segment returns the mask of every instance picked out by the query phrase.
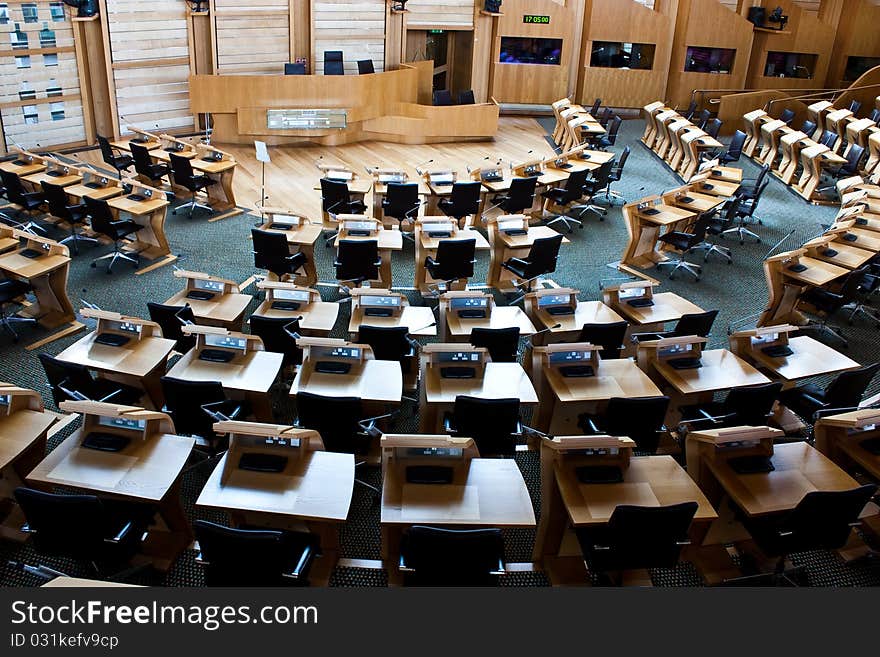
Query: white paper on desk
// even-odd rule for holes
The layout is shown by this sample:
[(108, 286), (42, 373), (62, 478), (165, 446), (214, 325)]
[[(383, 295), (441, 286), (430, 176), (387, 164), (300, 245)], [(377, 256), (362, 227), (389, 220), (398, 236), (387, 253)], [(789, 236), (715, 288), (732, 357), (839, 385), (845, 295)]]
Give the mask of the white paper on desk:
[(254, 142), (256, 153), (256, 157), (257, 161), (264, 163), (270, 163), (271, 161), (269, 153), (267, 147), (266, 143), (261, 141), (255, 140)]

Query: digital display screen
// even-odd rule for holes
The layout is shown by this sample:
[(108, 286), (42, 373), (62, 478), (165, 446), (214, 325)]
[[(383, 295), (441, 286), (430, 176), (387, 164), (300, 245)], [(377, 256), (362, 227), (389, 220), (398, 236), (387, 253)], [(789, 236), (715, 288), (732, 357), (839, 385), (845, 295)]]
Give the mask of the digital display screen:
[(300, 217), (289, 215), (273, 215), (271, 226), (281, 229), (285, 229), (289, 227), (298, 227), (301, 221)]
[(212, 347), (219, 347), (231, 349), (235, 349), (245, 351), (247, 342), (246, 338), (241, 338), (228, 336), (207, 334), (209, 335), (205, 335), (205, 345)]
[(539, 297), (538, 302), (538, 307), (543, 307), (563, 305), (569, 305), (571, 299), (570, 295), (547, 295)]
[(325, 172), (325, 177), (331, 180), (340, 181), (346, 182), (352, 180), (354, 174), (349, 171), (334, 170), (336, 171), (329, 171)]
[(122, 418), (102, 416), (98, 418), (98, 425), (108, 427), (143, 431), (146, 427), (146, 420), (134, 420)]
[(326, 350), (324, 355), (329, 357), (349, 359), (360, 359), (360, 348), (344, 347), (338, 347)]
[(438, 172), (436, 173), (431, 173), (429, 177), (430, 177), (431, 182), (440, 184), (445, 183), (450, 183), (454, 182), (454, 174), (451, 172)]
[(524, 64), (557, 65), (561, 64), (562, 39), (548, 38), (514, 37), (502, 37), (499, 59), (500, 63), (511, 64)]
[(691, 344), (678, 344), (674, 345), (671, 345), (659, 350), (658, 355), (659, 357), (664, 358), (670, 356), (677, 356), (688, 353), (693, 351), (695, 345)]
[(572, 350), (574, 351), (569, 351), (551, 352), (549, 355), (549, 363), (563, 363), (587, 361), (590, 360), (591, 351)]
[(301, 444), (301, 439), (294, 437), (279, 437), (266, 437), (263, 442), (267, 446), (279, 447), (298, 448)]
[(345, 229), (349, 231), (370, 231), (374, 230), (377, 226), (373, 222), (367, 221), (345, 221)]
[(193, 279), (193, 285), (195, 289), (217, 292), (223, 292), (225, 286), (223, 282), (199, 279)]
[(628, 288), (621, 288), (618, 295), (620, 299), (627, 299), (638, 298), (644, 296), (646, 291), (645, 288), (639, 287), (632, 287)]
[(475, 308), (486, 308), (488, 304), (488, 297), (465, 297), (463, 298), (454, 298), (450, 300), (450, 306), (452, 309)]
[(138, 335), (142, 331), (142, 326), (131, 322), (121, 321), (107, 321), (107, 329)]
[(302, 302), (310, 302), (311, 293), (307, 290), (296, 290), (274, 289), (272, 293), (273, 298), (279, 300), (286, 300)]
[(361, 296), (361, 305), (388, 307), (399, 307), (401, 299), (397, 296)]
[(11, 397), (10, 395), (0, 395), (0, 406), (9, 406), (10, 403)]
[(460, 362), (475, 363), (480, 361), (480, 353), (476, 352), (442, 352), (438, 354), (438, 361), (442, 363), (451, 363)]
[(403, 453), (399, 455), (408, 458), (422, 458), (426, 457), (455, 458), (459, 458), (463, 456), (463, 448), (420, 447), (410, 447), (404, 448)]
[(611, 456), (619, 454), (619, 448), (589, 448), (578, 451), (581, 456)]
[(407, 179), (406, 173), (402, 172), (387, 172), (378, 174), (378, 180), (383, 183), (394, 182), (403, 182)]

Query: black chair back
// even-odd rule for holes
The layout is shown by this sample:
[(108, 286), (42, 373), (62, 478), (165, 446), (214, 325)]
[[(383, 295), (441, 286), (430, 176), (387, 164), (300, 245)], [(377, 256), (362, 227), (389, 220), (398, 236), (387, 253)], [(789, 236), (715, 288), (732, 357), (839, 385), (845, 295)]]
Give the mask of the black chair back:
[(842, 547), (847, 541), (852, 531), (852, 524), (856, 523), (863, 509), (877, 491), (876, 484), (867, 484), (850, 490), (836, 491), (814, 491), (807, 493), (781, 524), (781, 539), (786, 544), (784, 552), (823, 549), (830, 550)]
[(20, 178), (17, 173), (0, 170), (0, 178), (6, 190), (6, 194), (9, 201), (15, 205), (26, 206), (27, 202), (24, 198), (25, 191), (21, 183)]
[(598, 122), (603, 128), (607, 128), (608, 124), (611, 119), (613, 111), (611, 107), (605, 107), (600, 117), (597, 117)]
[(832, 408), (837, 408), (853, 406), (858, 406), (865, 392), (880, 368), (880, 362), (860, 367), (856, 369), (840, 373), (825, 389), (824, 401)]
[(452, 206), (445, 212), (450, 216), (459, 218), (475, 214), (479, 211), (480, 197), (482, 186), (480, 182), (472, 181), (474, 182), (455, 182), (452, 187), (450, 199)]
[(500, 529), (449, 529), (416, 525), (409, 528), (402, 540), (400, 552), (405, 566), (415, 571), (414, 577), (407, 577), (406, 583), (411, 585), (434, 586), (484, 586), (496, 584), (496, 577), (492, 575), (503, 565), (504, 543)]
[(805, 120), (801, 126), (800, 131), (807, 135), (808, 137), (812, 137), (817, 127), (817, 123), (810, 120)]
[(551, 273), (555, 271), (560, 247), (564, 236), (560, 235), (536, 239), (530, 248), (527, 258), (528, 265), (525, 269), (525, 278), (530, 279), (546, 274)]
[(535, 190), (538, 179), (537, 177), (529, 177), (525, 178), (512, 178), (507, 197), (499, 206), (508, 214), (515, 214), (531, 207), (534, 201)]
[(379, 257), (378, 244), (377, 240), (353, 240), (343, 239), (337, 241), (338, 247), (337, 259), (335, 262), (336, 278), (341, 281), (353, 281), (374, 280), (378, 279), (379, 269), (377, 264)]
[(388, 183), (385, 198), (383, 202), (383, 210), (385, 215), (403, 221), (407, 219), (411, 219), (417, 215), (420, 203), (419, 194), (419, 187), (418, 183), (393, 183)]
[(115, 168), (116, 164), (116, 157), (113, 151), (113, 149), (109, 141), (106, 137), (97, 134), (97, 139), (102, 156), (103, 161)]
[(717, 310), (711, 310), (700, 313), (691, 313), (682, 315), (673, 331), (673, 337), (679, 337), (695, 335), (701, 337), (708, 337), (719, 311)]
[(292, 273), (293, 266), (288, 259), (290, 255), (290, 249), (286, 237), (282, 232), (262, 230), (258, 228), (251, 228), (254, 254), (254, 266), (259, 269), (267, 270), (279, 276)]
[(357, 60), (358, 73), (361, 75), (366, 74), (370, 74), (375, 73), (374, 63), (372, 59), (365, 60)]
[(659, 397), (627, 398), (613, 398), (609, 401), (605, 416), (604, 427), (607, 434), (619, 436), (627, 436), (635, 441), (638, 449), (654, 453), (659, 443), (659, 433), (662, 429), (670, 399), (664, 395)]
[(364, 417), (361, 399), (353, 397), (328, 397), (306, 392), (297, 392), (296, 398), (298, 425), (303, 428), (317, 431), (321, 436), (326, 451), (357, 454), (365, 453), (368, 447), (368, 441), (357, 436), (361, 430), (358, 421)]
[(747, 137), (746, 133), (738, 129), (734, 134), (723, 158), (726, 164), (727, 163), (739, 161)]
[(698, 127), (704, 130), (707, 124), (711, 117), (711, 111), (707, 109), (703, 109), (699, 117), (699, 123)]
[(358, 343), (367, 344), (372, 348), (374, 356), (378, 360), (398, 361), (402, 363), (412, 355), (414, 348), (409, 336), (408, 327), (404, 326), (391, 327), (383, 326), (374, 326), (361, 324), (358, 329)]
[(780, 116), (780, 120), (784, 122), (786, 125), (790, 125), (794, 118), (795, 118), (796, 112), (790, 109), (784, 109)]
[(284, 75), (305, 75), (306, 71), (305, 64), (300, 62), (301, 63), (284, 63)]
[(869, 118), (875, 123), (880, 123), (880, 108), (876, 108), (872, 110), (872, 111)]
[(846, 155), (846, 162), (840, 169), (838, 175), (844, 176), (849, 175), (858, 175), (861, 161), (865, 154), (865, 148), (858, 144), (852, 143)]
[(838, 135), (834, 132), (829, 130), (824, 130), (820, 138), (819, 143), (833, 149), (836, 144), (838, 139)]
[(519, 398), (488, 399), (459, 395), (455, 400), (453, 413), (454, 435), (473, 438), (481, 456), (496, 455), (514, 455), (516, 446), (515, 438), (519, 425)]
[(602, 100), (601, 98), (596, 98), (591, 108), (589, 113), (594, 119), (598, 119), (598, 112), (600, 108)]
[(260, 337), (263, 342), (266, 351), (284, 354), (283, 367), (300, 364), (302, 360), (302, 352), (295, 339), (288, 332), (299, 333), (299, 321), (286, 318), (266, 317), (252, 314), (249, 321), (251, 333)]
[(591, 173), (587, 168), (570, 174), (565, 187), (565, 194), (559, 200), (559, 205), (566, 205), (574, 202), (580, 199), (584, 196), (584, 188)]
[(87, 368), (81, 365), (65, 362), (45, 353), (40, 353), (38, 357), (44, 369), (53, 397), (54, 402), (57, 407), (63, 401), (72, 401), (77, 399), (68, 394), (65, 390), (83, 395), (87, 398), (97, 402), (98, 400), (93, 399), (95, 383)]
[(591, 172), (591, 182), (589, 186), (598, 192), (606, 188), (611, 180), (612, 170), (614, 166), (614, 160), (610, 160)]
[(135, 169), (138, 174), (146, 176), (152, 179), (153, 177), (152, 173), (153, 165), (148, 149), (140, 144), (130, 143), (131, 153), (134, 161)]
[(198, 188), (194, 183), (195, 174), (191, 162), (188, 158), (173, 153), (169, 153), (170, 164), (175, 184), (182, 186), (192, 192), (196, 192)]
[(860, 101), (853, 99), (850, 104), (848, 109), (854, 114), (852, 115), (857, 115), (863, 105)]
[(605, 137), (605, 143), (612, 145), (615, 144), (622, 122), (622, 118), (615, 114), (610, 123), (610, 127)]
[(161, 327), (163, 338), (176, 340), (174, 349), (182, 354), (187, 352), (196, 344), (196, 336), (183, 334), (182, 328), (187, 323), (195, 323), (194, 313), (190, 306), (174, 306), (148, 302), (147, 305), (151, 321), (156, 322)]
[(46, 200), (48, 204), (50, 214), (69, 223), (77, 223), (77, 219), (72, 215), (67, 194), (62, 186), (42, 180), (41, 185)]
[(601, 346), (600, 356), (603, 360), (620, 358), (626, 331), (629, 325), (625, 320), (620, 322), (593, 324), (583, 324), (577, 342), (588, 342), (594, 345)]
[(324, 51), (324, 75), (344, 75), (344, 70), (343, 51)]
[(100, 199), (94, 199), (87, 196), (82, 198), (86, 206), (86, 211), (90, 219), (91, 228), (94, 232), (105, 235), (115, 240), (116, 238), (116, 231), (112, 224), (115, 222), (111, 209), (107, 201)]
[(458, 99), (458, 105), (466, 105), (475, 104), (475, 98), (473, 90), (464, 90), (459, 92)]
[(751, 387), (732, 388), (729, 392), (722, 405), (723, 412), (735, 416), (724, 423), (730, 426), (766, 426), (774, 403), (783, 385), (779, 381)]
[(683, 115), (685, 119), (691, 120), (697, 109), (697, 101), (692, 99), (689, 104), (688, 107)]
[(623, 150), (612, 168), (610, 179), (614, 181), (618, 181), (621, 180), (622, 174), (631, 151), (631, 147), (627, 145)]
[(348, 186), (345, 182), (333, 180), (328, 178), (321, 178), (320, 182), (322, 198), (322, 210), (329, 213), (337, 214), (348, 213), (351, 200)]
[(707, 135), (713, 138), (717, 138), (719, 134), (721, 128), (723, 124), (723, 121), (717, 118), (715, 118), (708, 122), (707, 126), (704, 129)]
[(449, 106), (453, 105), (453, 102), (451, 92), (448, 90), (435, 90), (433, 93), (433, 105), (438, 106)]
[(471, 345), (478, 347), (483, 347), (487, 349), (492, 362), (505, 362), (510, 363), (517, 362), (518, 349), (520, 336), (518, 327), (488, 328), (474, 327), (471, 332), (469, 339)]
[(618, 505), (613, 511), (606, 528), (595, 530), (575, 530), (590, 571), (603, 572), (653, 568), (673, 568), (678, 562), (682, 548), (688, 541), (688, 532), (699, 503), (694, 501), (659, 507), (647, 507), (628, 505)]
[(452, 240), (439, 241), (436, 258), (427, 265), (430, 274), (435, 280), (448, 281), (472, 277), (474, 273), (476, 239)]
[(215, 436), (213, 428), (214, 421), (201, 407), (205, 405), (226, 401), (227, 399), (221, 381), (189, 381), (167, 376), (163, 376), (160, 381), (167, 411), (171, 416), (178, 434), (195, 436), (199, 436), (209, 441), (213, 441)]

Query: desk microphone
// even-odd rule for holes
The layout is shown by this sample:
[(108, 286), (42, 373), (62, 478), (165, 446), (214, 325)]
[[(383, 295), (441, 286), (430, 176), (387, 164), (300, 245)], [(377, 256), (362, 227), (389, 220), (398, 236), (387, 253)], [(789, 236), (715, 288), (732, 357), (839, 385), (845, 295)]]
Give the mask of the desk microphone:
[(533, 339), (534, 337), (543, 333), (549, 332), (553, 330), (558, 329), (562, 327), (562, 323), (557, 323), (557, 324), (538, 331), (529, 336), (529, 341), (532, 347), (534, 346)]
[(85, 307), (89, 309), (96, 310), (100, 310), (100, 307), (84, 299), (80, 298), (80, 303)]
[(313, 164), (315, 167), (316, 168), (320, 169), (319, 164), (321, 160), (322, 160), (324, 156), (320, 156), (315, 160), (314, 160)]
[(427, 160), (427, 161), (420, 163), (416, 165), (415, 169), (419, 175), (423, 174), (421, 167), (427, 164), (433, 163), (435, 161), (432, 159)]
[(413, 330), (412, 329), (412, 333), (414, 333), (433, 327), (437, 325), (437, 321), (434, 321), (426, 325)]
[(775, 244), (773, 246), (764, 256), (761, 260), (765, 260), (783, 243), (796, 232), (796, 229), (793, 229)]

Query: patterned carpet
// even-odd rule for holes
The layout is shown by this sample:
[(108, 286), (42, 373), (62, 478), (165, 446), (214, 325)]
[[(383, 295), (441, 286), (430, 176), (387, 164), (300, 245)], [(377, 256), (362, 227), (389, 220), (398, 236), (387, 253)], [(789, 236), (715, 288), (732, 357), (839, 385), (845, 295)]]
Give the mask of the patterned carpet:
[[(810, 206), (774, 178), (759, 208), (761, 244), (731, 242), (735, 262), (729, 266), (714, 259), (705, 265), (703, 279), (697, 283), (685, 276), (669, 282), (662, 274), (663, 288), (681, 294), (706, 309), (720, 309), (709, 347), (727, 346), (727, 325), (759, 313), (768, 299), (761, 263), (769, 248), (794, 228), (795, 232), (782, 246), (781, 250), (797, 247), (833, 220), (835, 209)], [(256, 218), (244, 214), (209, 224), (201, 215), (191, 220), (169, 214), (166, 230), (173, 252), (179, 256), (178, 266), (242, 281), (255, 274), (248, 233)], [(72, 265), (68, 289), (75, 307), (81, 307), (80, 299), (126, 314), (147, 317), (146, 302), (165, 300), (180, 288), (169, 266), (137, 277), (126, 263), (119, 263), (112, 276), (88, 266), (90, 259), (104, 253), (106, 248), (84, 246)], [(582, 229), (569, 236), (573, 243), (564, 247), (560, 264), (553, 278), (561, 284), (581, 289), (581, 299), (599, 299), (601, 283), (620, 275), (605, 265), (619, 259), (627, 239), (618, 201), (603, 223), (588, 214)], [(623, 179), (613, 187), (629, 201), (679, 185), (677, 178), (637, 141), (643, 129), (642, 121), (625, 121), (615, 151), (620, 152), (626, 144), (633, 148)], [(22, 347), (47, 333), (27, 327), (19, 344), (13, 344), (5, 334), (0, 337), (0, 379), (40, 391), (48, 407), (54, 407), (36, 356), (41, 351), (57, 354), (80, 336), (63, 339), (31, 352)], [(379, 509), (361, 487), (356, 487), (352, 510), (342, 532), (342, 557), (362, 559), (379, 558)], [(859, 586), (880, 584), (880, 569), (876, 565), (844, 566), (832, 553), (811, 553), (795, 557), (808, 568), (810, 584), (826, 586)], [(862, 321), (844, 329), (852, 344), (846, 354), (863, 364), (880, 359), (880, 348), (875, 327)], [(203, 580), (191, 552), (186, 553), (163, 578), (151, 573), (140, 577), (143, 583), (173, 586), (198, 586)], [(87, 575), (79, 565), (38, 558), (29, 547), (0, 541), (0, 559), (48, 563), (72, 575)], [(193, 508), (193, 503), (208, 474), (204, 467), (184, 477), (183, 499), (189, 516), (224, 521), (223, 515)], [(339, 567), (330, 582), (335, 586), (385, 586), (384, 572)], [(528, 561), (531, 553), (534, 531), (505, 531), (507, 560)], [(403, 287), (413, 285), (413, 243), (404, 240), (404, 251), (393, 254), (394, 283)], [(701, 582), (691, 565), (685, 564), (670, 572), (653, 572), (655, 586), (698, 586)], [(540, 503), (538, 459), (536, 453), (519, 453), (516, 458), (528, 485), (537, 512)], [(318, 247), (316, 257), (320, 281), (333, 281), (332, 251)], [(406, 402), (393, 430), (409, 431), (418, 426), (418, 409)], [(273, 407), (278, 421), (288, 421), (296, 414), (286, 394), (278, 390)], [(514, 573), (504, 583), (515, 586), (548, 585), (543, 574)], [(37, 579), (7, 570), (0, 572), (0, 583), (7, 585), (36, 585)], [(343, 337), (349, 320), (348, 304), (343, 304), (333, 336)], [(484, 281), (489, 258), (479, 257), (474, 282)], [(325, 301), (339, 298), (333, 285), (319, 287)], [(373, 467), (362, 474), (370, 483), (379, 484), (379, 470)], [(753, 177), (758, 170), (750, 161), (741, 161), (746, 177)], [(72, 431), (75, 425), (57, 435), (52, 446)], [(416, 293), (408, 292), (412, 303), (423, 303)], [(880, 391), (880, 379), (872, 384), (871, 394)], [(544, 118), (538, 122), (547, 130), (549, 122)]]

